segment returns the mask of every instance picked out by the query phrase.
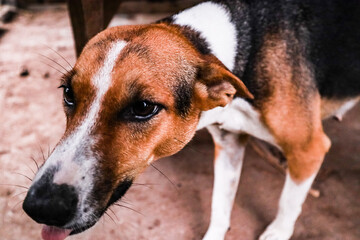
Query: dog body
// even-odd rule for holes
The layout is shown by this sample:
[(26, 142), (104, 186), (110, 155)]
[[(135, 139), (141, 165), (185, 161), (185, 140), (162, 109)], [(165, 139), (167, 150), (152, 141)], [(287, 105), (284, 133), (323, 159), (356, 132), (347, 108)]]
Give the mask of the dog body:
[(326, 153), (330, 147), (330, 142), (322, 129), (322, 119), (334, 115), (339, 118), (360, 99), (360, 34), (355, 30), (360, 20), (360, 5), (355, 2), (330, 1), (318, 3), (314, 1), (256, 1), (208, 1), (153, 24), (110, 28), (99, 34), (87, 44), (72, 71), (65, 75), (61, 86), (64, 90), (64, 106), (67, 119), (67, 127), (63, 137), (36, 176), (23, 205), (24, 209), (34, 220), (47, 225), (42, 232), (45, 239), (63, 239), (69, 234), (79, 233), (94, 225), (109, 206), (123, 196), (135, 177), (156, 159), (176, 153), (190, 141), (196, 130), (206, 127), (213, 137), (215, 144), (215, 175), (210, 228), (203, 239), (223, 239), (230, 225), (230, 215), (240, 175), (247, 137), (251, 135), (268, 142), (281, 150), (288, 162), (289, 167), (280, 200), (278, 213), (275, 219), (261, 236), (260, 240), (289, 239), (306, 196)]

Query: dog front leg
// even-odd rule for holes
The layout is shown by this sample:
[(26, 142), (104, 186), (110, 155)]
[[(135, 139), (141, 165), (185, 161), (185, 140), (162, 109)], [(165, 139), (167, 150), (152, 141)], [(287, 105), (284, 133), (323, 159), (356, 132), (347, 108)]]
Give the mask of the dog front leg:
[(306, 198), (308, 192), (311, 186), (316, 175), (316, 173), (311, 176), (302, 182), (298, 183), (293, 180), (290, 173), (287, 171), (286, 177), (285, 184), (282, 191), (279, 203), (279, 207), (277, 215), (274, 221), (269, 225), (264, 233), (260, 236), (259, 240), (288, 240), (291, 236), (293, 232), (295, 223), (302, 210), (302, 205)]
[(214, 175), (214, 183), (212, 199), (212, 204), (210, 225), (203, 240), (219, 240), (223, 239), (230, 226), (230, 222), (231, 212), (237, 190), (239, 180), (242, 166), (246, 143), (248, 137), (224, 131), (215, 126), (210, 126), (208, 129), (213, 138), (215, 145)]

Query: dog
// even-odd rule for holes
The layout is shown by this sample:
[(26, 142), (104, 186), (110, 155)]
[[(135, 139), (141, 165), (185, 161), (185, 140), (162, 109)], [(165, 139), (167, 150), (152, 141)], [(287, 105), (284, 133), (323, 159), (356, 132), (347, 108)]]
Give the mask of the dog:
[(62, 78), (64, 109), (67, 120), (65, 133), (35, 177), (23, 204), (24, 211), (37, 222), (45, 225), (41, 233), (45, 240), (62, 240), (71, 234), (77, 234), (93, 226), (108, 208), (125, 194), (136, 177), (151, 163), (158, 159), (178, 152), (190, 141), (197, 130), (207, 127), (215, 142), (214, 181), (210, 226), (203, 239), (208, 240), (223, 240), (230, 225), (231, 211), (238, 185), (247, 138), (251, 135), (267, 142), (278, 148), (287, 159), (288, 168), (276, 217), (259, 238), (261, 240), (285, 240), (291, 237), (305, 198), (331, 144), (322, 127), (322, 120), (332, 116), (340, 117), (360, 100), (360, 33), (357, 29), (360, 22), (360, 5), (355, 1), (330, 0), (326, 1), (268, 0), (207, 1), (158, 22), (146, 25), (113, 27), (101, 32), (87, 43), (73, 69)]

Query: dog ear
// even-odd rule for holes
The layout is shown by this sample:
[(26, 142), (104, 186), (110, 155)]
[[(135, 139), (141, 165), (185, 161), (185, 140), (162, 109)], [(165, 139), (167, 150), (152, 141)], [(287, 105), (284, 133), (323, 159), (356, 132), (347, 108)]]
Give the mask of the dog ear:
[(253, 99), (254, 98), (242, 81), (228, 70), (226, 68), (215, 63), (207, 63), (199, 68), (197, 80), (194, 88), (195, 90), (196, 102), (203, 111), (211, 109), (220, 106), (224, 107), (232, 100), (235, 95), (245, 98)]

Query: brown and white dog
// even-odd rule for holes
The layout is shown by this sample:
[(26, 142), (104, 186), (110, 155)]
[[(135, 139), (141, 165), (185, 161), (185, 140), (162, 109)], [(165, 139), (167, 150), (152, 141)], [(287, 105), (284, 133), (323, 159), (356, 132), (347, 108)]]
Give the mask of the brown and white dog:
[(198, 129), (207, 128), (213, 137), (215, 144), (215, 175), (210, 228), (203, 239), (223, 239), (230, 225), (230, 215), (240, 176), (247, 135), (252, 135), (277, 147), (285, 156), (289, 166), (276, 217), (261, 236), (260, 240), (282, 240), (290, 238), (308, 191), (330, 146), (330, 141), (322, 130), (322, 119), (337, 114), (343, 114), (359, 100), (360, 90), (360, 34), (357, 30), (360, 22), (360, 6), (357, 2), (332, 0), (319, 3), (315, 1), (278, 0), (230, 1), (205, 2), (159, 22), (147, 25), (114, 27), (101, 32), (87, 44), (72, 70), (63, 77), (61, 86), (64, 90), (64, 107), (67, 119), (66, 132), (37, 174), (23, 204), (24, 211), (37, 222), (45, 224), (42, 234), (45, 240), (62, 240), (70, 234), (80, 233), (94, 225), (110, 205), (123, 196), (133, 181), (151, 162), (179, 151), (189, 142)]

